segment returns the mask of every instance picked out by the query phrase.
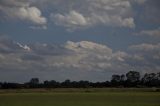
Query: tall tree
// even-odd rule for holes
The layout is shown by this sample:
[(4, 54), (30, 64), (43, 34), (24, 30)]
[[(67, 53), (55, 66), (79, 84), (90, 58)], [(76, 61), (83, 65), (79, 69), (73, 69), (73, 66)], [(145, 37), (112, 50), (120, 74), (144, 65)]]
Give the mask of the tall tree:
[(136, 87), (139, 82), (140, 78), (140, 73), (136, 71), (128, 71), (130, 72), (126, 73), (126, 79), (127, 77), (126, 83), (127, 85), (125, 86), (132, 86)]
[(37, 78), (32, 78), (30, 81), (31, 84), (35, 84), (35, 85), (39, 84), (39, 79)]

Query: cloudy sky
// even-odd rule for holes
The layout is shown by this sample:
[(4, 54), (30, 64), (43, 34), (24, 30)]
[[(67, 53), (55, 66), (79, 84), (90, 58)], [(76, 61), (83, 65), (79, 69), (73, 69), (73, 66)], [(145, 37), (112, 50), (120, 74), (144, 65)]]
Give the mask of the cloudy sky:
[(147, 72), (160, 72), (160, 0), (0, 0), (0, 81), (7, 81), (24, 82), (33, 77), (38, 77), (42, 80), (49, 80), (53, 79), (59, 81), (64, 81), (65, 79), (78, 80), (101, 81), (109, 80), (112, 74), (120, 74), (128, 72), (130, 70), (135, 70), (143, 74)]

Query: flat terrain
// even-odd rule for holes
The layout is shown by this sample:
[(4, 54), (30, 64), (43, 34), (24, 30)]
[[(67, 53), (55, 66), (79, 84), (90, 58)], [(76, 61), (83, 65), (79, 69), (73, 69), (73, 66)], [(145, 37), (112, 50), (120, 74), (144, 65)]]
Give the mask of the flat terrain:
[(0, 91), (0, 106), (160, 106), (160, 92), (155, 92), (154, 90), (144, 89), (141, 90), (137, 89), (133, 90), (133, 89), (126, 90), (122, 89), (62, 89), (44, 90), (40, 89), (38, 90), (6, 90)]

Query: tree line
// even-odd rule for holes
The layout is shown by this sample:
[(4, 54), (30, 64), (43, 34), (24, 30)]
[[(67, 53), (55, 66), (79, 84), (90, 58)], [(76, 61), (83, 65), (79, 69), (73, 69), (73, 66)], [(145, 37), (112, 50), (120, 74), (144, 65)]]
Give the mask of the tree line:
[(4, 82), (0, 82), (0, 89), (20, 89), (41, 88), (97, 88), (114, 87), (122, 88), (124, 87), (128, 88), (129, 87), (135, 87), (139, 88), (146, 87), (160, 87), (160, 72), (158, 73), (147, 73), (142, 76), (141, 76), (139, 72), (135, 71), (130, 71), (125, 74), (120, 75), (116, 74), (112, 75), (112, 76), (110, 81), (100, 82), (91, 82), (82, 80), (80, 81), (71, 81), (68, 79), (62, 82), (58, 82), (54, 80), (47, 81), (49, 80), (43, 81), (41, 84), (38, 78), (33, 78), (28, 82), (22, 84), (18, 83)]

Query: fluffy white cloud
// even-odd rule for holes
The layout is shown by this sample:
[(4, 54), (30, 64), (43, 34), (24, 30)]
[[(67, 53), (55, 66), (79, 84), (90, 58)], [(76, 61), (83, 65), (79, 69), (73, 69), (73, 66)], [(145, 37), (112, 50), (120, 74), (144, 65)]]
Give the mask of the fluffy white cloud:
[[(51, 20), (52, 20), (58, 25), (66, 27), (69, 29), (72, 29), (81, 28), (94, 26), (99, 24), (102, 25), (116, 27), (125, 27), (134, 28), (135, 26), (134, 19), (131, 14), (132, 14), (132, 9), (131, 2), (128, 0), (91, 0), (77, 1), (73, 2), (73, 0), (67, 1), (55, 2), (56, 5), (59, 5), (56, 9), (63, 8), (65, 9), (60, 9), (61, 11), (61, 13), (55, 13), (51, 14)], [(66, 4), (64, 7), (63, 4)], [(58, 7), (60, 6), (61, 4), (61, 7)], [(82, 5), (77, 5), (80, 4)]]
[(112, 54), (112, 49), (111, 49), (108, 47), (104, 45), (99, 44), (92, 42), (86, 41), (76, 42), (68, 41), (65, 46), (67, 49), (73, 50), (77, 52), (79, 52), (83, 51), (81, 52), (89, 50), (91, 51), (95, 51), (96, 52), (97, 51), (102, 52), (106, 52), (107, 50), (108, 54)]
[(53, 21), (56, 20), (55, 23), (58, 25), (62, 25), (66, 27), (71, 27), (72, 29), (73, 26), (78, 27), (86, 26), (87, 25), (87, 21), (85, 17), (81, 14), (75, 11), (70, 11), (70, 13), (68, 14), (63, 15), (61, 14), (54, 14), (56, 15), (52, 14), (51, 13), (51, 18)]
[[(47, 29), (46, 25), (48, 20), (47, 18), (50, 17), (51, 20), (57, 25), (62, 26), (71, 31), (76, 29), (83, 28), (93, 27), (99, 25), (111, 27), (121, 27), (134, 28), (136, 25), (134, 20), (141, 14), (144, 19), (140, 21), (144, 21), (153, 22), (159, 23), (159, 16), (160, 18), (159, 11), (159, 0), (82, 0), (84, 1), (78, 0), (1, 0), (0, 3), (0, 14), (4, 16), (1, 17), (8, 17), (18, 19), (25, 21), (28, 21), (37, 25), (41, 25), (41, 27), (37, 26), (33, 26), (30, 28), (35, 29)], [(142, 4), (138, 6), (143, 5), (142, 9), (142, 13), (141, 11), (137, 11), (136, 6), (138, 4)], [(46, 15), (50, 15), (48, 16), (43, 16), (42, 11), (46, 13)], [(2, 12), (6, 14), (1, 14)]]
[(36, 24), (46, 24), (47, 21), (45, 20), (47, 19), (41, 16), (42, 15), (40, 10), (38, 8), (34, 7), (30, 7), (24, 8), (26, 7), (22, 7), (20, 8), (15, 12), (13, 12), (13, 16), (14, 15), (23, 20), (28, 20)]
[(4, 15), (5, 15), (10, 18), (17, 19), (15, 20), (19, 19), (21, 20), (30, 22), (36, 25), (45, 25), (47, 23), (47, 19), (43, 16), (42, 15), (41, 11), (36, 7), (34, 6), (30, 6), (30, 2), (29, 1), (11, 0), (2, 0), (0, 3), (1, 3), (0, 6), (0, 11), (4, 13)]

